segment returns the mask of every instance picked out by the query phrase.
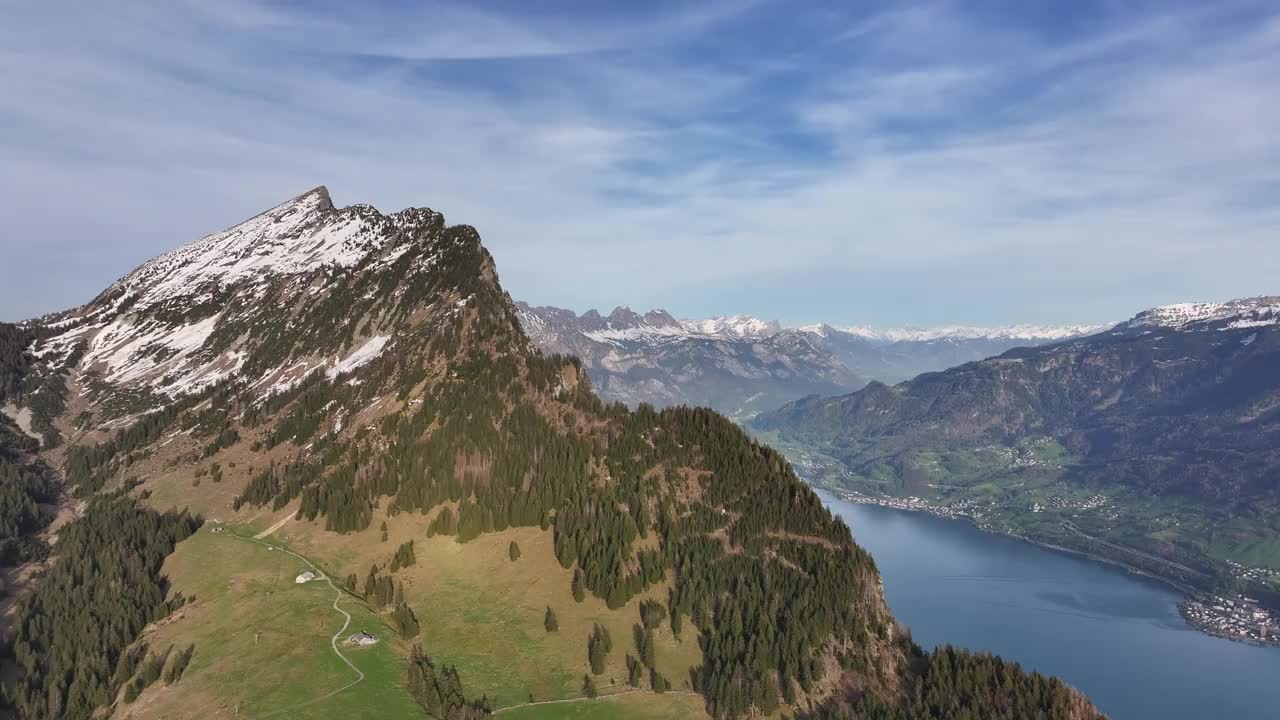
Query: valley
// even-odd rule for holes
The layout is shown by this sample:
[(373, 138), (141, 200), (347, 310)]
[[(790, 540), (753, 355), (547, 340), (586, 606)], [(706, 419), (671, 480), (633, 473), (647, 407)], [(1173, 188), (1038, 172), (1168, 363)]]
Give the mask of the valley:
[(1073, 553), (1047, 548), (1009, 536), (980, 530), (966, 519), (951, 519), (867, 503), (847, 503), (835, 494), (819, 491), (827, 506), (847, 520), (858, 542), (869, 549), (881, 571), (890, 608), (911, 627), (915, 641), (926, 647), (949, 643), (987, 650), (1018, 661), (1023, 667), (1067, 677), (1115, 720), (1200, 720), (1204, 718), (1269, 718), (1280, 705), (1280, 688), (1270, 681), (1280, 670), (1280, 649), (1251, 642), (1236, 642), (1209, 635), (1190, 626), (1179, 611), (1184, 594), (1166, 583)]
[[(1066, 472), (1070, 459), (1056, 442), (1041, 439), (1010, 448), (989, 448), (970, 453), (916, 456), (928, 474), (906, 487), (894, 476), (869, 477), (857, 474), (827, 451), (781, 440), (774, 433), (762, 432), (758, 436), (784, 453), (803, 479), (850, 502), (871, 504), (969, 521), (979, 529), (1078, 554), (1167, 582), (1186, 596), (1188, 607), (1197, 608), (1186, 620), (1210, 633), (1237, 640), (1280, 644), (1280, 549), (1273, 540), (1280, 535), (1280, 513), (1227, 515), (1212, 512), (1193, 500), (1176, 497), (1154, 497), (1120, 485), (1082, 485), (1072, 482)], [(1213, 612), (1214, 605), (1228, 608), (1225, 612)], [(1238, 613), (1230, 603), (1241, 604)]]
[(1, 2), (0, 225), (0, 720), (1179, 720), (1280, 718), (1280, 223), (1280, 4), (1243, 0), (1206, 3), (876, 1), (872, 3), (235, 0), (231, 2)]

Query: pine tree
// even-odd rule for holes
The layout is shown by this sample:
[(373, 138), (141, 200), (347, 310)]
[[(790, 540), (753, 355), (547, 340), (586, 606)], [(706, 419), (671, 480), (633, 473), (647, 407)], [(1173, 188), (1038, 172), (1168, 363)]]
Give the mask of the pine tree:
[(581, 568), (575, 568), (571, 583), (572, 594), (575, 601), (579, 602), (583, 602), (585, 597), (584, 583)]
[(759, 708), (762, 714), (766, 715), (771, 715), (776, 712), (780, 705), (780, 696), (776, 683), (770, 678), (765, 678), (762, 698), (759, 704)]
[(612, 644), (608, 631), (598, 624), (596, 624), (588, 641), (588, 659), (592, 674), (599, 675), (604, 673), (607, 653), (611, 650)]
[(650, 673), (650, 688), (656, 693), (661, 694), (670, 689), (670, 684), (668, 680), (658, 672), (656, 668), (651, 668)]
[(626, 661), (628, 672), (628, 684), (632, 687), (640, 687), (641, 679), (643, 675), (643, 664), (630, 654), (626, 654)]
[(557, 618), (554, 612), (550, 606), (547, 606), (544, 618), (544, 627), (547, 633), (558, 631), (559, 627)]
[(590, 675), (585, 673), (583, 677), (582, 691), (583, 695), (588, 698), (596, 698), (598, 693), (594, 683)]
[(393, 618), (400, 633), (404, 638), (409, 639), (416, 637), (420, 634), (420, 627), (415, 615), (412, 610), (407, 604), (398, 603), (393, 612)]
[(514, 541), (511, 541), (509, 548), (509, 556), (511, 561), (514, 562), (520, 559), (521, 555), (521, 551), (518, 544)]

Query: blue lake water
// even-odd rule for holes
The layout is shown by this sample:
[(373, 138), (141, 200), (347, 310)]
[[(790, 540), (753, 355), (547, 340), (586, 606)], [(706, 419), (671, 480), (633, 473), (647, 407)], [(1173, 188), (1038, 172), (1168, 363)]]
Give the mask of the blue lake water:
[(827, 507), (844, 518), (858, 543), (871, 552), (883, 577), (887, 600), (894, 614), (911, 628), (915, 642), (927, 648), (947, 643), (972, 649), (991, 651), (1031, 669), (1058, 676), (1085, 692), (1114, 720), (1280, 719), (1280, 648), (1254, 646), (1211, 637), (1187, 625), (1177, 612), (1178, 594), (1166, 586), (1107, 565), (980, 531), (966, 522), (869, 505), (847, 503), (819, 491)]

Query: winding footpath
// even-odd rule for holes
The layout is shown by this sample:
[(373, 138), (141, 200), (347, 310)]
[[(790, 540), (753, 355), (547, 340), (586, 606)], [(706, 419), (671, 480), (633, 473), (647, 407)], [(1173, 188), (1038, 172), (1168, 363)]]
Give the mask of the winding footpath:
[[(584, 696), (564, 699), (530, 702), (494, 709), (491, 714), (495, 715), (525, 707), (595, 701), (604, 701), (618, 696), (641, 693), (652, 694), (652, 691), (636, 688), (590, 697)], [(665, 694), (672, 695), (700, 695), (696, 692), (688, 691), (668, 690)]]
[(280, 708), (258, 716), (258, 718), (268, 718), (309, 706), (332, 697), (362, 682), (366, 675), (358, 668), (339, 650), (338, 640), (348, 629), (353, 617), (339, 606), (343, 591), (335, 585), (330, 577), (306, 557), (280, 546), (259, 539), (284, 523), (279, 523), (266, 532), (251, 538), (228, 533), (227, 535), (247, 542), (251, 542), (286, 553), (301, 560), (316, 573), (319, 578), (324, 579), (335, 592), (335, 598), (331, 607), (345, 618), (342, 626), (331, 636), (330, 643), (333, 653), (357, 675), (355, 680), (326, 694), (286, 708)]

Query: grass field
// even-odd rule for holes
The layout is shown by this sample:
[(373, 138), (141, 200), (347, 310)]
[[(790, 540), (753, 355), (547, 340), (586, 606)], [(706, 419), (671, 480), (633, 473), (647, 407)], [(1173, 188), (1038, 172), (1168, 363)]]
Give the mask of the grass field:
[[(294, 550), (332, 562), (337, 578), (353, 572), (362, 580), (374, 562), (384, 566), (400, 543), (413, 538), (417, 563), (394, 574), (404, 585), (406, 598), (421, 623), (423, 648), (437, 661), (457, 666), (468, 695), (487, 694), (495, 707), (579, 697), (583, 674), (588, 672), (587, 641), (596, 622), (609, 629), (614, 645), (603, 674), (594, 679), (602, 694), (626, 688), (625, 652), (639, 655), (633, 648), (632, 626), (638, 622), (640, 600), (652, 597), (665, 603), (667, 586), (654, 587), (619, 610), (609, 610), (603, 600), (589, 596), (582, 603), (575, 602), (570, 592), (571, 572), (561, 567), (554, 556), (551, 533), (537, 528), (520, 528), (484, 535), (464, 545), (449, 537), (425, 538), (426, 517), (406, 513), (388, 519), (389, 540), (382, 542), (379, 528), (382, 518), (376, 518), (368, 531), (338, 536), (306, 523), (291, 523), (278, 532)], [(689, 670), (702, 662), (696, 634), (687, 624), (682, 639), (675, 638), (666, 624), (656, 632), (658, 667), (676, 690), (689, 689)], [(542, 623), (548, 605), (557, 614), (560, 631), (547, 634)], [(514, 540), (523, 554), (515, 563), (509, 559), (509, 544)]]
[[(575, 603), (570, 592), (571, 574), (555, 560), (550, 533), (533, 527), (488, 534), (462, 546), (449, 537), (425, 538), (426, 517), (405, 513), (388, 520), (389, 540), (382, 542), (379, 516), (368, 531), (338, 536), (316, 524), (291, 521), (267, 539), (308, 556), (340, 582), (350, 572), (363, 579), (371, 564), (385, 565), (401, 542), (413, 538), (417, 563), (394, 574), (423, 627), (419, 641), (436, 662), (457, 666), (468, 697), (487, 696), (495, 708), (580, 697), (583, 674), (589, 672), (586, 642), (596, 622), (609, 629), (615, 644), (603, 674), (594, 678), (602, 697), (592, 701), (512, 708), (503, 718), (707, 718), (701, 697), (677, 692), (688, 689), (689, 669), (702, 662), (696, 634), (687, 624), (683, 638), (676, 639), (665, 624), (656, 634), (658, 667), (677, 691), (663, 696), (628, 691), (625, 652), (633, 653), (632, 626), (639, 621), (638, 603), (648, 597), (666, 601), (666, 586), (657, 587), (616, 611), (594, 596)], [(361, 599), (344, 594), (341, 605), (354, 619), (344, 636), (363, 629), (382, 639), (375, 647), (342, 649), (368, 677), (362, 682), (334, 696), (315, 701), (356, 677), (333, 653), (328, 641), (344, 619), (331, 607), (336, 593), (323, 580), (297, 585), (293, 578), (308, 568), (302, 560), (234, 535), (270, 525), (272, 517), (255, 517), (252, 522), (214, 534), (211, 523), (180, 545), (165, 565), (175, 590), (196, 599), (150, 631), (145, 639), (157, 650), (195, 643), (196, 653), (182, 680), (173, 686), (153, 685), (135, 703), (119, 708), (116, 718), (279, 718), (422, 717), (421, 711), (401, 686), (409, 647)], [(547, 634), (542, 621), (548, 605), (557, 614), (560, 631)], [(509, 559), (509, 543), (517, 541), (523, 554), (515, 563)]]
[(344, 653), (367, 675), (364, 681), (334, 696), (309, 705), (305, 704), (351, 682), (357, 676), (335, 656), (328, 642), (344, 618), (331, 608), (336, 594), (323, 580), (295, 585), (294, 576), (308, 568), (301, 560), (225, 533), (211, 533), (208, 525), (178, 547), (165, 566), (176, 590), (196, 599), (145, 636), (153, 651), (195, 643), (196, 652), (181, 681), (170, 687), (157, 682), (132, 704), (123, 706), (115, 713), (117, 718), (261, 718), (418, 717), (421, 711), (401, 686), (404, 648), (359, 600), (346, 596), (340, 605), (354, 617), (347, 633), (366, 630), (385, 640), (371, 647), (344, 649)]
[(587, 701), (520, 707), (496, 715), (499, 720), (684, 720), (688, 718), (705, 717), (702, 697), (692, 694), (670, 693), (659, 696), (647, 693), (627, 693)]

